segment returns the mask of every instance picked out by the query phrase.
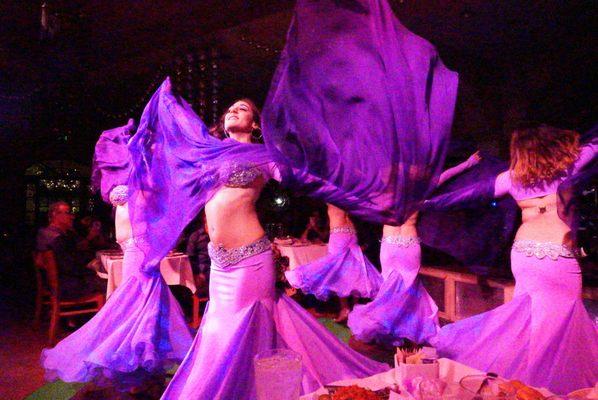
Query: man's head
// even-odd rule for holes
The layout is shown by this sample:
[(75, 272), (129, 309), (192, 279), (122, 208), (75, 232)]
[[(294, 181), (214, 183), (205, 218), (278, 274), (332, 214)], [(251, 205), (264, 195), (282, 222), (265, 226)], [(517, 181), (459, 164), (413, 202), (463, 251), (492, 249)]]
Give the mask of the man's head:
[(58, 228), (64, 231), (67, 231), (73, 229), (74, 216), (71, 211), (71, 208), (69, 204), (63, 201), (58, 201), (50, 204), (48, 214), (49, 220), (49, 224)]

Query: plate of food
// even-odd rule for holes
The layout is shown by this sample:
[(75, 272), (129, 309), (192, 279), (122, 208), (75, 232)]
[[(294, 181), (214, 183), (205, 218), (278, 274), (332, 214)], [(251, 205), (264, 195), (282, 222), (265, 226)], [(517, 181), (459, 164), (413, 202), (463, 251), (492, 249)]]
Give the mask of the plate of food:
[(552, 394), (544, 389), (537, 389), (527, 385), (517, 380), (510, 380), (512, 381), (507, 381), (506, 386), (514, 388), (516, 391), (516, 400), (542, 400), (547, 398)]
[(324, 388), (329, 392), (326, 394), (322, 394), (317, 397), (317, 400), (388, 400), (390, 395), (391, 389), (389, 387), (375, 391), (356, 385), (342, 386), (328, 385)]

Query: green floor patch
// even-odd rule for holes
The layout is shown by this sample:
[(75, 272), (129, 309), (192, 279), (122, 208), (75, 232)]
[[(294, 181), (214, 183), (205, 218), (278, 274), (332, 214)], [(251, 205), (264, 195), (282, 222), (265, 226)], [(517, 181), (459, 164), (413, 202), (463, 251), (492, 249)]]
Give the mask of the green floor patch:
[(55, 400), (67, 400), (74, 396), (78, 390), (85, 385), (81, 383), (66, 383), (62, 381), (54, 381), (56, 382), (49, 383), (40, 388), (24, 399), (27, 400), (46, 400), (50, 399)]
[(333, 320), (328, 318), (318, 318), (319, 322), (321, 323), (336, 336), (341, 340), (346, 343), (348, 343), (351, 333), (348, 327), (337, 323)]

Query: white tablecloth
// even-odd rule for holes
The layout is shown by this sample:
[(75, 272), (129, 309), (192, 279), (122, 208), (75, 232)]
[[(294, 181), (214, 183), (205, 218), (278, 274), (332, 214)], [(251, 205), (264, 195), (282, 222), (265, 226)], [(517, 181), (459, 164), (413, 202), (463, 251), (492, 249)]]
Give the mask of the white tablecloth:
[(289, 258), (289, 269), (293, 269), (301, 265), (306, 264), (324, 256), (327, 254), (327, 245), (323, 244), (294, 245), (285, 245), (277, 244), (282, 256), (285, 256)]
[[(183, 254), (174, 254), (166, 257), (160, 262), (160, 272), (165, 281), (169, 285), (181, 285), (187, 287), (195, 294), (196, 288), (190, 263), (187, 255)], [(123, 258), (122, 253), (118, 253), (113, 251), (99, 251), (95, 254), (106, 270), (106, 274), (98, 273), (98, 275), (108, 280), (107, 285), (107, 298), (119, 286), (122, 280), (122, 268)]]
[[(485, 373), (457, 362), (446, 358), (441, 358), (439, 361), (439, 376), (444, 382), (457, 384), (464, 376), (473, 375), (485, 374)], [(366, 378), (340, 381), (333, 384), (338, 385), (347, 386), (350, 385), (357, 385), (376, 391), (399, 383), (395, 380), (395, 372), (394, 368), (386, 372), (371, 376)], [(300, 397), (300, 400), (317, 400), (318, 396), (328, 392), (322, 388), (317, 391)], [(415, 399), (402, 388), (401, 392), (400, 399), (411, 400)], [(550, 391), (543, 389), (537, 389), (546, 396), (551, 396)]]

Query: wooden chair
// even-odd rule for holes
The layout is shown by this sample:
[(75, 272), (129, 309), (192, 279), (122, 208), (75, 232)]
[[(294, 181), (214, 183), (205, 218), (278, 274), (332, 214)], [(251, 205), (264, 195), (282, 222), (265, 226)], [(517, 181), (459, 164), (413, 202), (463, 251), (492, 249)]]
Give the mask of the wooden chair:
[(198, 329), (200, 325), (202, 317), (201, 318), (200, 311), (200, 304), (206, 302), (210, 299), (207, 297), (200, 297), (196, 294), (193, 294), (192, 297), (193, 302), (192, 313), (192, 320), (190, 326), (195, 329)]
[(52, 250), (48, 250), (41, 252), (35, 252), (33, 258), (34, 264), (36, 271), (37, 289), (35, 309), (35, 319), (34, 323), (36, 327), (40, 326), (41, 315), (43, 306), (46, 305), (50, 306), (50, 317), (49, 340), (50, 347), (55, 344), (60, 318), (86, 314), (96, 313), (105, 304), (105, 295), (101, 293), (92, 294), (81, 298), (67, 301), (59, 299), (59, 288), (58, 269), (54, 254)]

